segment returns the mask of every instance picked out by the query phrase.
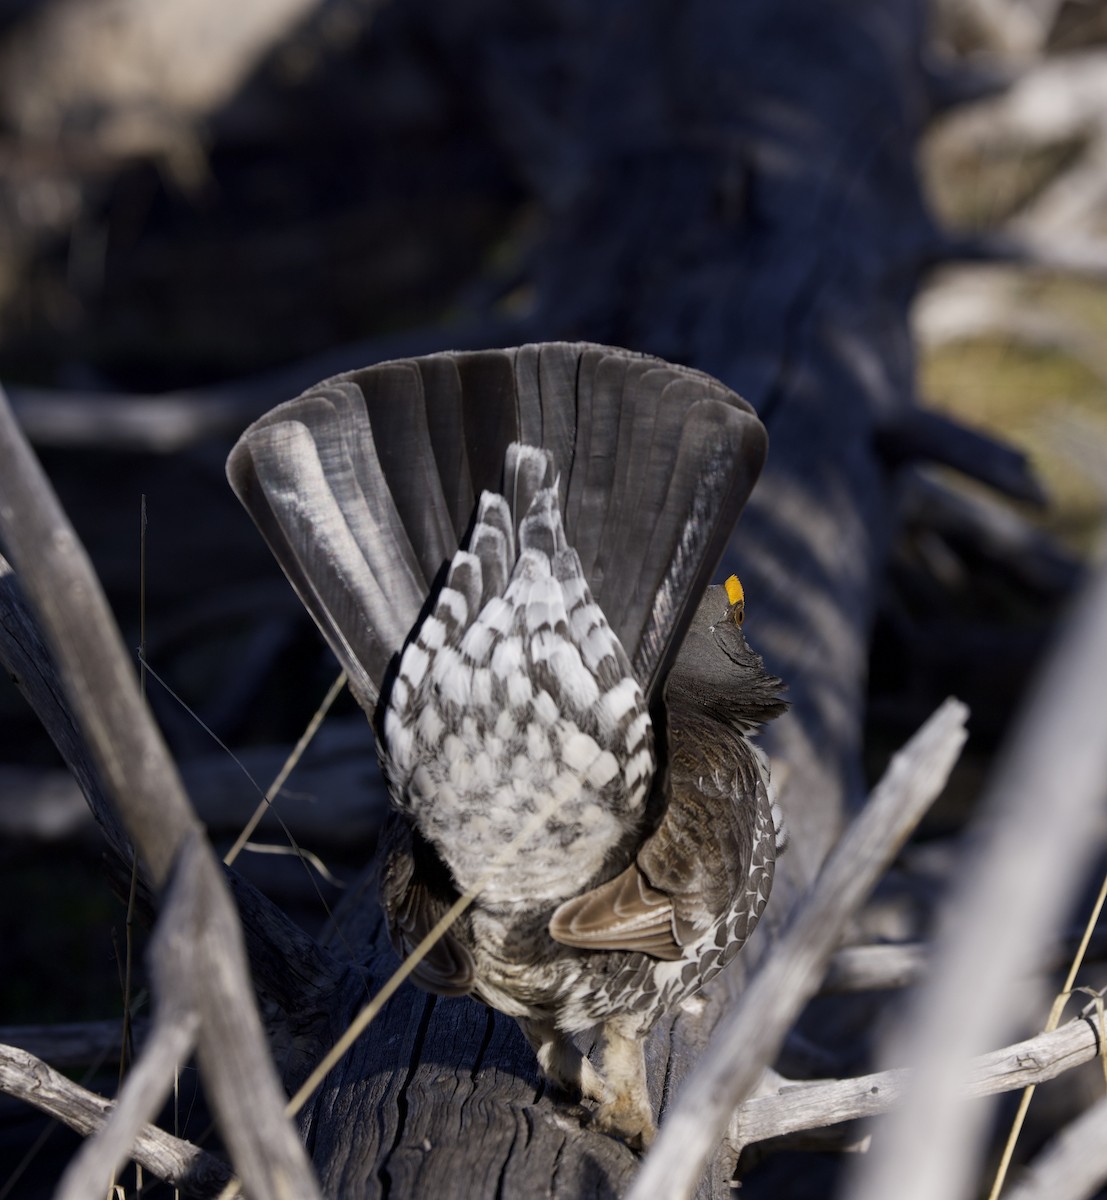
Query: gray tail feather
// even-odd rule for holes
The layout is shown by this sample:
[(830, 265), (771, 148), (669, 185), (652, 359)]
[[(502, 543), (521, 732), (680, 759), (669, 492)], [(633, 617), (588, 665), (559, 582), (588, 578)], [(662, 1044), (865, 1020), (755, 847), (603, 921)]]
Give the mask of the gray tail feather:
[[(245, 432), (227, 462), (229, 480), (346, 670), (356, 697), (372, 713), (388, 668), (419, 616), (430, 589), (472, 525), (480, 492), (510, 488), (509, 505), (519, 519), (536, 491), (557, 481), (568, 542), (576, 548), (592, 591), (624, 647), (648, 696), (657, 689), (764, 460), (765, 430), (745, 401), (706, 375), (631, 352), (583, 343), (550, 343), (507, 350), (440, 354), (365, 368), (324, 381), (259, 419)], [(513, 441), (544, 448), (550, 456), (513, 453), (505, 472), (505, 454)]]

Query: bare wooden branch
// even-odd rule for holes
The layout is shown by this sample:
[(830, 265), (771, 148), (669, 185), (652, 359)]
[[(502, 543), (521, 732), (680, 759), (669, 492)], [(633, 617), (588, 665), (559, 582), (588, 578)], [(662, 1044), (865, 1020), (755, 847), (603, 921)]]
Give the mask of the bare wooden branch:
[[(849, 1079), (788, 1083), (776, 1095), (760, 1096), (745, 1101), (733, 1116), (729, 1134), (736, 1147), (808, 1129), (885, 1113), (899, 1102), (910, 1079), (910, 1070), (902, 1068)], [(1099, 1039), (1092, 1020), (1080, 1017), (1051, 1032), (973, 1059), (966, 1079), (965, 1095), (979, 1097), (1020, 1089), (1033, 1083), (1044, 1082), (1093, 1059), (1099, 1054)]]
[(85, 833), (97, 837), (95, 826), (80, 789), (69, 772), (52, 767), (5, 765), (0, 767), (0, 837), (21, 839), (26, 843), (49, 843), (78, 838)]
[[(332, 1035), (323, 1032), (329, 1024), (322, 1010), (344, 968), (279, 909), (240, 876), (229, 870), (224, 875), (232, 890), (248, 943), (254, 985), (265, 1005), (268, 1028), (292, 1087), (305, 1075)], [(120, 862), (129, 862), (130, 843), (66, 699), (64, 688), (9, 564), (0, 559), (0, 660), (13, 675), (61, 753)], [(340, 733), (336, 739), (340, 748), (347, 743)], [(148, 894), (140, 888), (140, 898)]]
[[(1004, 94), (961, 111), (946, 122), (937, 135), (939, 152), (965, 159), (1005, 153), (1027, 154), (1044, 147), (1069, 146), (1068, 161), (1021, 207), (1005, 226), (1006, 251), (1032, 264), (1101, 279), (1107, 267), (1107, 251), (1099, 221), (1107, 191), (1104, 166), (1107, 161), (1107, 78), (1105, 53), (1098, 47), (1074, 53), (1044, 58), (1028, 67)], [(992, 243), (997, 250), (1004, 246), (1003, 237)]]
[(1107, 198), (1107, 180), (1104, 172), (1107, 165), (1107, 128), (1101, 125), (1079, 161), (1055, 178), (1027, 209), (1011, 222), (1011, 231), (1020, 235), (1042, 255), (1051, 243), (1058, 244), (1067, 258), (1082, 247), (1088, 252), (1088, 261), (1102, 270), (1106, 244), (1101, 234), (1099, 218)]
[(894, 461), (907, 459), (943, 463), (1014, 498), (1040, 505), (1044, 504), (1045, 497), (1024, 453), (970, 428), (936, 411), (923, 409), (909, 409), (897, 413), (895, 420), (881, 427), (878, 434), (881, 447)]
[[(358, 717), (350, 721), (335, 720), (262, 817), (258, 836), (277, 835), (289, 829), (298, 843), (315, 849), (374, 845), (388, 801), (375, 766), (365, 720)], [(0, 836), (44, 844), (97, 835), (93, 817), (81, 789), (69, 771), (48, 767), (1, 765), (0, 770)], [(212, 838), (237, 836), (261, 800), (242, 768), (263, 788), (275, 777), (287, 757), (287, 748), (258, 747), (237, 753), (239, 763), (223, 754), (200, 757), (180, 764), (181, 774), (198, 814)], [(349, 737), (338, 738), (327, 735), (342, 732), (345, 724)]]
[(13, 418), (5, 397), (0, 396), (0, 536), (19, 574), (20, 583), (37, 612), (61, 672), (77, 721), (85, 732), (98, 770), (120, 809), (157, 886), (166, 882), (176, 851), (197, 822), (161, 738), (139, 694), (135, 675), (106, 601), (86, 555)]
[[(1107, 270), (1107, 246), (1098, 221), (1107, 193), (1104, 166), (1107, 161), (1107, 123), (1104, 99), (1107, 89), (1103, 50), (1098, 48), (1044, 59), (1027, 68), (1003, 94), (967, 108), (944, 123), (935, 138), (936, 154), (963, 161), (999, 154), (1026, 154), (1040, 148), (1067, 148), (1069, 161), (1025, 202), (999, 232), (980, 235), (970, 257), (986, 257), (1101, 280)], [(1060, 325), (1038, 315), (1008, 312), (1006, 322), (1022, 337), (1058, 336), (1061, 340), (1075, 340)], [(1089, 358), (1102, 363), (1102, 353), (1091, 349)], [(950, 257), (957, 257), (954, 240), (950, 242)]]
[[(914, 986), (926, 979), (933, 960), (933, 949), (929, 944), (920, 942), (889, 942), (843, 947), (832, 956), (820, 990), (822, 994), (843, 993), (867, 990), (884, 990)], [(1082, 939), (1082, 931), (1074, 931), (1069, 936), (1046, 948), (1035, 965), (1037, 973), (1062, 970), (1072, 962), (1074, 952)], [(1107, 930), (1097, 932), (1090, 938), (1085, 956), (1086, 962), (1101, 959), (1107, 951)]]
[[(87, 1136), (102, 1127), (113, 1107), (111, 1102), (79, 1086), (30, 1053), (8, 1045), (0, 1045), (0, 1089), (48, 1113), (78, 1132)], [(192, 1144), (174, 1137), (155, 1127), (147, 1125), (140, 1130), (131, 1152), (133, 1159), (159, 1177), (173, 1184), (190, 1196), (207, 1197), (217, 1196), (232, 1176), (225, 1164)]]
[(2, 97), (6, 118), (31, 139), (54, 139), (70, 125), (75, 111), (96, 114), (98, 140), (115, 153), (168, 152), (180, 141), (183, 127), (227, 102), (275, 42), (318, 6), (320, 0), (284, 0), (243, 3), (230, 21), (225, 8), (215, 2), (150, 7), (132, 0), (96, 0), (92, 3), (64, 1), (39, 9), (9, 50)]
[(69, 393), (46, 389), (20, 387), (11, 389), (11, 403), (30, 441), (39, 446), (64, 446), (90, 449), (138, 451), (156, 454), (171, 454), (213, 437), (233, 435), (264, 410), (265, 403), (252, 388), (200, 390), (163, 395), (129, 395)]
[(1012, 4), (999, 0), (935, 0), (935, 21), (941, 34), (958, 40), (968, 34), (973, 43), (981, 44), (990, 51), (1027, 59), (1044, 48), (1062, 0), (1030, 0), (1024, 3)]
[(174, 1069), (190, 1057), (199, 1023), (199, 1013), (178, 1005), (178, 1011), (155, 1022), (150, 1039), (128, 1071), (122, 1092), (116, 1101), (106, 1122), (83, 1145), (68, 1165), (55, 1195), (60, 1200), (77, 1200), (106, 1191), (118, 1171), (132, 1156), (132, 1149), (148, 1121), (155, 1116), (171, 1089)]
[[(230, 441), (273, 404), (275, 398), (293, 396), (321, 379), (374, 362), (431, 352), (442, 347), (440, 331), (432, 328), (393, 332), (388, 335), (327, 350), (232, 383), (154, 394), (70, 391), (14, 384), (9, 390), (9, 402), (30, 442), (42, 446), (170, 454), (216, 439)], [(460, 322), (451, 328), (449, 343), (453, 349), (476, 349), (494, 345), (511, 345), (527, 340), (527, 330), (517, 322), (494, 317)]]
[(718, 1026), (700, 1064), (690, 1074), (628, 1196), (628, 1200), (691, 1196), (704, 1163), (723, 1135), (734, 1109), (753, 1089), (762, 1070), (774, 1059), (787, 1031), (807, 1000), (813, 995), (844, 924), (861, 903), (943, 786), (964, 742), (967, 711), (959, 702), (949, 699), (896, 756), (867, 804), (833, 852), (774, 953), (732, 1011)]
[(921, 942), (850, 946), (839, 950), (831, 957), (820, 990), (823, 994), (900, 988), (913, 985), (924, 977), (930, 961), (929, 947)]
[(1073, 233), (1060, 238), (1053, 233), (1040, 234), (1035, 230), (1024, 230), (981, 239), (982, 247), (990, 247), (995, 258), (1041, 271), (1064, 273), (1073, 277), (1097, 281), (1107, 280), (1107, 239), (1098, 236)]
[(129, 1150), (143, 1125), (156, 1115), (170, 1090), (175, 1070), (191, 1056), (200, 1023), (204, 938), (210, 931), (203, 931), (194, 888), (189, 886), (196, 873), (189, 869), (187, 849), (165, 895), (160, 919), (152, 937), (150, 951), (156, 1008), (152, 1031), (128, 1072), (110, 1118), (94, 1137), (86, 1141), (67, 1167), (58, 1190), (59, 1200), (75, 1200), (104, 1191), (129, 1156)]
[(904, 519), (912, 526), (925, 526), (971, 546), (974, 551), (1002, 565), (1015, 578), (1046, 591), (1068, 593), (1077, 582), (1079, 569), (1075, 559), (1054, 540), (1012, 508), (978, 492), (955, 488), (924, 470), (909, 472), (904, 482), (902, 497)]
[(1103, 503), (1107, 504), (1107, 431), (1086, 413), (1070, 408), (1056, 414), (1049, 427), (1048, 435), (1055, 448), (1065, 456), (1074, 468), (1087, 478), (1097, 490)]
[(1057, 314), (1042, 306), (1028, 286), (1025, 273), (1010, 265), (980, 264), (945, 268), (936, 274), (922, 291), (912, 313), (913, 334), (923, 347), (931, 348), (973, 338), (1000, 337), (1035, 348), (1059, 352), (1076, 360), (1101, 381), (1107, 382), (1107, 354), (1097, 330), (1074, 313)]
[(1104, 68), (1107, 56), (1102, 47), (1094, 47), (1082, 52), (1054, 57), (1045, 57), (1025, 66), (1001, 94), (952, 115), (940, 136), (956, 139), (966, 150), (999, 144), (1016, 149), (1026, 150), (1089, 134), (1102, 124), (1107, 113), (1107, 73)]
[(79, 784), (105, 837), (120, 861), (129, 863), (132, 853), (130, 838), (117, 812), (107, 799), (107, 790), (53, 665), (53, 657), (44, 642), (38, 624), (31, 615), (18, 580), (9, 564), (0, 557), (0, 661), (33, 708)]
[[(371, 738), (363, 716), (329, 719), (259, 822), (258, 837), (291, 831), (298, 843), (315, 848), (372, 846), (388, 808), (387, 792), (376, 768)], [(229, 756), (224, 752), (192, 758), (180, 764), (180, 772), (198, 816), (213, 838), (237, 835), (255, 811), (268, 784), (276, 777), (288, 755), (287, 747), (251, 747)], [(95, 831), (85, 796), (69, 771), (51, 767), (0, 765), (0, 836), (52, 843)], [(0, 662), (5, 658), (4, 639), (0, 634)], [(4, 601), (0, 597), (0, 623), (4, 618)]]
[(1102, 681), (1107, 675), (1107, 569), (1101, 567), (1086, 587), (1016, 729), (982, 804), (977, 845), (970, 845), (971, 862), (948, 901), (930, 983), (920, 992), (885, 1055), (885, 1062), (919, 1065), (904, 1101), (858, 1174), (858, 1200), (875, 1200), (894, 1194), (905, 1200), (946, 1200), (971, 1194), (987, 1112), (983, 1105), (967, 1109), (963, 1097), (967, 1061), (990, 1040), (1003, 1040), (1026, 1016), (1020, 990), (1012, 985), (1031, 971), (1053, 929), (1067, 910), (1097, 848), (1102, 797), (1107, 789), (1107, 710), (1102, 702)]
[(204, 937), (199, 958), (201, 1027), (199, 1057), (224, 1137), (247, 1186), (261, 1195), (312, 1197), (319, 1193), (302, 1145), (283, 1113), (284, 1099), (254, 1003), (238, 919), (225, 882), (146, 707), (106, 601), (82, 547), (15, 422), (5, 398), (0, 393), (0, 535), (43, 622), (71, 702), (99, 770), (157, 886), (164, 886), (178, 857), (187, 866), (204, 898)]
[(928, 94), (933, 111), (937, 115), (1001, 93), (1009, 87), (1017, 72), (1017, 67), (1010, 63), (991, 59), (987, 60), (956, 58), (942, 54), (927, 54), (924, 67), (928, 88)]

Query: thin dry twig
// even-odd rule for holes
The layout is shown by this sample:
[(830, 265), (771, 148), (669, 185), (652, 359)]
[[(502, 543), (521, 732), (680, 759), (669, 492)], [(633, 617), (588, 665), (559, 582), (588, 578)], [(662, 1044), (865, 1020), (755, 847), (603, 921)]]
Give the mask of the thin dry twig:
[(303, 732), (250, 818), (240, 832), (235, 842), (224, 857), (224, 864), (231, 866), (255, 830), (321, 726), (323, 720), (346, 684), (346, 672), (342, 670), (334, 681)]
[[(1071, 996), (1079, 972), (1083, 964), (1087, 950), (1107, 897), (1107, 876), (1101, 883), (1100, 891), (1089, 917), (1079, 947), (1074, 955), (1061, 991), (1055, 999), (1046, 1026), (1046, 1033), (1056, 1028), (1066, 1004)], [(989, 1200), (998, 1200), (1015, 1147), (1034, 1093), (1035, 1088), (1032, 1084), (1023, 1093), (989, 1196)]]
[[(128, 656), (90, 562), (19, 429), (4, 396), (0, 392), (0, 534), (38, 614), (71, 703), (98, 770), (156, 886), (164, 887), (177, 860), (187, 861), (204, 901), (203, 938), (197, 938), (197, 998), (200, 1020), (199, 1056), (206, 1086), (224, 1136), (247, 1188), (258, 1195), (305, 1198), (320, 1195), (304, 1149), (283, 1111), (283, 1095), (255, 1005), (238, 918), (227, 885), (139, 691)], [(197, 848), (181, 859), (187, 844)]]
[[(50, 1114), (81, 1134), (88, 1135), (102, 1127), (113, 1108), (112, 1102), (76, 1084), (27, 1051), (0, 1044), (0, 1090), (19, 1098)], [(189, 1142), (175, 1138), (152, 1125), (142, 1125), (130, 1151), (135, 1160), (161, 1178), (173, 1183), (188, 1195), (211, 1197), (232, 1177), (227, 1165)]]
[[(730, 1136), (738, 1146), (855, 1119), (874, 1116), (888, 1111), (899, 1101), (910, 1081), (910, 1069), (901, 1068), (848, 1079), (799, 1082), (784, 1086), (778, 1093), (749, 1099), (735, 1112)], [(1079, 1018), (1052, 1032), (982, 1055), (971, 1062), (964, 1093), (972, 1098), (1016, 1090), (1029, 1084), (1044, 1082), (1093, 1059), (1100, 1051), (1098, 1034), (1091, 1019)]]

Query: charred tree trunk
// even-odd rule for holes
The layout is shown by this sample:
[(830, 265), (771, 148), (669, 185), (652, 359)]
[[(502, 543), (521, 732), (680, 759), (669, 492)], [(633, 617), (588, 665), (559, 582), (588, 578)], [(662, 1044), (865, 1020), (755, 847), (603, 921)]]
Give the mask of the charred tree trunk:
[[(436, 30), (445, 60), (479, 80), (492, 123), (550, 209), (549, 224), (533, 252), (534, 311), (523, 326), (526, 339), (582, 336), (645, 350), (710, 371), (749, 398), (770, 429), (770, 461), (727, 554), (750, 595), (749, 636), (789, 686), (792, 710), (769, 734), (793, 844), (780, 867), (765, 928), (700, 1014), (676, 1014), (655, 1030), (648, 1052), (653, 1095), (662, 1102), (677, 1090), (734, 988), (752, 971), (863, 794), (859, 759), (869, 633), (894, 509), (892, 476), (878, 449), (879, 432), (907, 423), (914, 401), (906, 312), (915, 282), (942, 245), (921, 203), (911, 152), (929, 110), (918, 5), (707, 4), (582, 6), (545, 26), (509, 27), (497, 5)], [(304, 1120), (325, 1192), (336, 1195), (607, 1196), (622, 1192), (638, 1164), (626, 1148), (578, 1126), (558, 1099), (543, 1093), (527, 1046), (512, 1023), (467, 1001), (435, 1000), (404, 988), (328, 1080)], [(344, 939), (372, 947), (370, 992), (392, 966), (376, 914), (357, 904), (343, 914)], [(355, 971), (333, 1002), (337, 1025), (364, 1003), (367, 981)], [(702, 1192), (727, 1196), (732, 1163), (723, 1154)]]

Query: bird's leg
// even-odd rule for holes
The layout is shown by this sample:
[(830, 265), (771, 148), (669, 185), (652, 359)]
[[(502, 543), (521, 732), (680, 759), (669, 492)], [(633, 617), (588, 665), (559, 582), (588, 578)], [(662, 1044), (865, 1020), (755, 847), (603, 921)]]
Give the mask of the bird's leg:
[(519, 1019), (519, 1024), (535, 1052), (543, 1075), (556, 1086), (573, 1095), (578, 1094), (587, 1099), (602, 1101), (606, 1093), (604, 1081), (568, 1036), (549, 1021)]
[(605, 1044), (602, 1060), (604, 1077), (607, 1083), (607, 1096), (595, 1114), (594, 1123), (602, 1131), (623, 1138), (633, 1149), (645, 1149), (651, 1144), (656, 1132), (646, 1081), (643, 1038), (637, 1022), (632, 1026), (615, 1018), (604, 1023), (603, 1029)]

